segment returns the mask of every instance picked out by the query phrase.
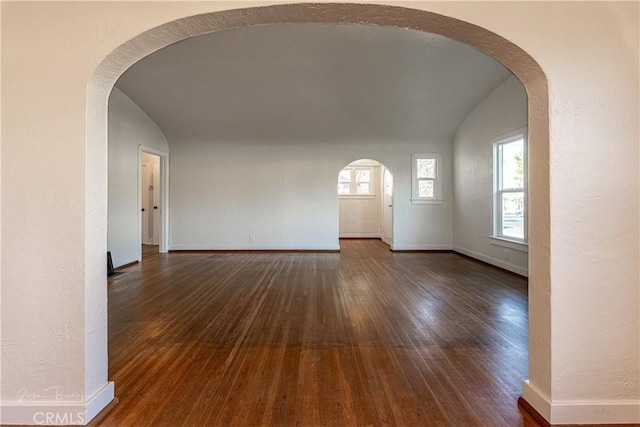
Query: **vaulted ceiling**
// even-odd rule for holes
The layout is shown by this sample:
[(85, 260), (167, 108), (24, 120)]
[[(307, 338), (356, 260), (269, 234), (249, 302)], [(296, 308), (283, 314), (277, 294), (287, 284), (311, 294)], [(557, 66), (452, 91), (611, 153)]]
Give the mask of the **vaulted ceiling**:
[(381, 139), (389, 140), (423, 140), (427, 138), (451, 138), (464, 119), (481, 100), (512, 74), (493, 59), (465, 45), (440, 36), (404, 29), (358, 25), (282, 24), (228, 30), (195, 37), (167, 47), (134, 64), (117, 82), (117, 87), (129, 96), (159, 125), (172, 143), (183, 138), (234, 141), (250, 140), (271, 141), (327, 141)]

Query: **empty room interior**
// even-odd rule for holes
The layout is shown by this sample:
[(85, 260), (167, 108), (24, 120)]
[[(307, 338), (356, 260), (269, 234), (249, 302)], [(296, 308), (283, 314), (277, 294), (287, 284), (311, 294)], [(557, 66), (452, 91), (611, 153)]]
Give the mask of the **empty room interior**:
[(640, 425), (640, 1), (430, 1), (355, 3), (254, 1), (81, 1), (0, 1), (0, 120), (0, 425), (182, 426), (398, 426), (507, 427)]
[[(342, 425), (360, 423), (375, 425), (515, 425), (521, 420), (517, 405), (521, 382), (527, 378), (527, 293), (526, 174), (527, 96), (521, 82), (499, 62), (468, 46), (432, 33), (361, 25), (293, 24), (249, 27), (194, 37), (151, 54), (123, 73), (109, 99), (109, 196), (108, 249), (120, 274), (109, 283), (110, 371), (120, 386), (119, 402), (104, 422), (134, 420), (135, 408), (145, 409), (144, 421), (183, 420), (190, 425)], [(161, 249), (162, 195), (168, 196), (167, 245)], [(134, 372), (158, 372), (142, 381), (145, 393), (129, 380)], [(172, 413), (150, 409), (159, 399)], [(168, 158), (165, 181), (160, 170), (160, 158)], [(189, 403), (180, 400), (185, 393), (194, 397)]]

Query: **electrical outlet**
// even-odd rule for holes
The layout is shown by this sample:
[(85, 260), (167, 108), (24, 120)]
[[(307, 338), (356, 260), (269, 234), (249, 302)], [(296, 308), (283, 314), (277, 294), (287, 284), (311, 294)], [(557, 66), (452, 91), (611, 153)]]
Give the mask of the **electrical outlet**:
[(505, 260), (509, 260), (510, 256), (510, 251), (508, 250), (504, 250), (503, 253), (503, 257)]
[(251, 243), (255, 243), (255, 237), (254, 235), (250, 235), (249, 238), (249, 242)]

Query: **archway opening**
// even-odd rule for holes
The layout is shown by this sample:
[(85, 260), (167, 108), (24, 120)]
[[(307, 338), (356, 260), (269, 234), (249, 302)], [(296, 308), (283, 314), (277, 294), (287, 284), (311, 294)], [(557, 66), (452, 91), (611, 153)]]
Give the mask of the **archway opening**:
[(339, 221), (339, 239), (351, 238), (364, 239), (380, 239), (393, 250), (393, 173), (382, 163), (372, 159), (360, 159), (349, 163), (338, 174), (337, 184)]
[[(93, 75), (88, 87), (86, 204), (88, 213), (86, 218), (85, 255), (87, 300), (86, 307), (86, 321), (93, 326), (93, 333), (85, 340), (88, 377), (87, 389), (100, 388), (107, 380), (106, 353), (106, 289), (104, 275), (106, 260), (106, 160), (105, 155), (107, 143), (106, 120), (108, 95), (118, 77), (132, 64), (156, 50), (192, 36), (232, 28), (273, 23), (329, 23), (377, 25), (411, 29), (439, 34), (470, 45), (495, 58), (511, 70), (526, 87), (529, 98), (529, 188), (531, 220), (528, 227), (537, 231), (530, 236), (530, 275), (529, 310), (532, 328), (529, 351), (548, 356), (550, 344), (549, 324), (550, 312), (548, 303), (549, 287), (549, 210), (548, 147), (548, 95), (544, 74), (532, 58), (515, 45), (497, 35), (468, 23), (428, 12), (396, 7), (371, 5), (299, 5), (270, 6), (248, 10), (231, 10), (181, 19), (150, 30), (115, 50), (101, 65)], [(538, 390), (548, 390), (550, 382), (550, 358), (540, 357), (530, 361), (530, 375)]]

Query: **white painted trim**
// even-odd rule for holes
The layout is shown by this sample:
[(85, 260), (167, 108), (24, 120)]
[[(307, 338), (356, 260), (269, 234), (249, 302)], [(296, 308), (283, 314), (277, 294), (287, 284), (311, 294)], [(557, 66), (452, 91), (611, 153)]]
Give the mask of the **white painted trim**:
[(383, 237), (380, 238), (382, 242), (390, 246), (391, 250), (393, 250), (393, 242)]
[(482, 261), (487, 263), (501, 268), (523, 276), (528, 277), (528, 270), (505, 262), (501, 260), (467, 249), (457, 246), (453, 246), (454, 251)]
[(508, 248), (525, 253), (528, 253), (528, 244), (521, 242), (509, 240), (501, 237), (489, 236), (490, 242), (491, 244)]
[(543, 393), (533, 385), (531, 384), (529, 380), (524, 380), (522, 384), (522, 396), (545, 420), (549, 421), (551, 417), (551, 403), (549, 398)]
[(161, 205), (161, 225), (160, 230), (159, 253), (167, 253), (169, 249), (169, 153), (152, 147), (141, 145), (138, 146), (138, 161), (137, 159), (138, 175), (137, 204), (138, 219), (137, 222), (137, 247), (138, 261), (142, 262), (142, 221), (140, 213), (142, 206), (142, 200), (141, 196), (142, 190), (142, 171), (141, 169), (142, 153), (152, 154), (160, 157), (160, 171), (161, 197), (162, 201)]
[(130, 257), (119, 258), (115, 260), (112, 259), (113, 264), (114, 268), (117, 268), (121, 266), (139, 261), (137, 257), (128, 256)]
[(344, 232), (339, 234), (340, 239), (341, 238), (378, 238), (382, 239), (382, 234), (378, 232)]
[(449, 244), (393, 244), (392, 250), (397, 251), (422, 250), (451, 250), (452, 246)]
[(428, 199), (420, 198), (416, 199), (412, 198), (410, 200), (413, 205), (421, 205), (419, 204), (426, 205), (439, 205), (443, 204), (443, 200), (439, 199)]
[(284, 251), (289, 250), (300, 250), (317, 251), (330, 250), (332, 251), (341, 249), (339, 245), (321, 245), (312, 247), (295, 244), (288, 244), (284, 243), (280, 244), (265, 246), (256, 246), (255, 244), (247, 245), (239, 245), (235, 244), (223, 245), (199, 245), (179, 244), (170, 246), (170, 250), (200, 250), (204, 251), (208, 250), (217, 251), (223, 251), (227, 250), (231, 251), (235, 250), (252, 251), (259, 251), (280, 250)]
[(376, 194), (340, 194), (338, 199), (374, 199), (376, 198)]
[(527, 380), (523, 384), (523, 398), (548, 421), (553, 425), (580, 424), (640, 424), (640, 400), (581, 401), (551, 401)]
[(101, 411), (113, 400), (115, 396), (114, 389), (114, 384), (112, 381), (108, 381), (103, 387), (103, 388), (99, 390), (90, 398), (86, 401), (85, 406), (85, 411), (87, 423), (91, 420)]
[(640, 400), (631, 401), (633, 400), (620, 401), (612, 400), (610, 401), (561, 401), (557, 403), (552, 403), (551, 410), (551, 424), (556, 425), (573, 424), (636, 424), (640, 423)]
[[(101, 389), (88, 399), (83, 401), (53, 400), (19, 401), (0, 404), (0, 424), (7, 425), (86, 425), (103, 409), (114, 399), (114, 383), (109, 381)], [(49, 418), (54, 420), (53, 424), (46, 421), (50, 413)]]

